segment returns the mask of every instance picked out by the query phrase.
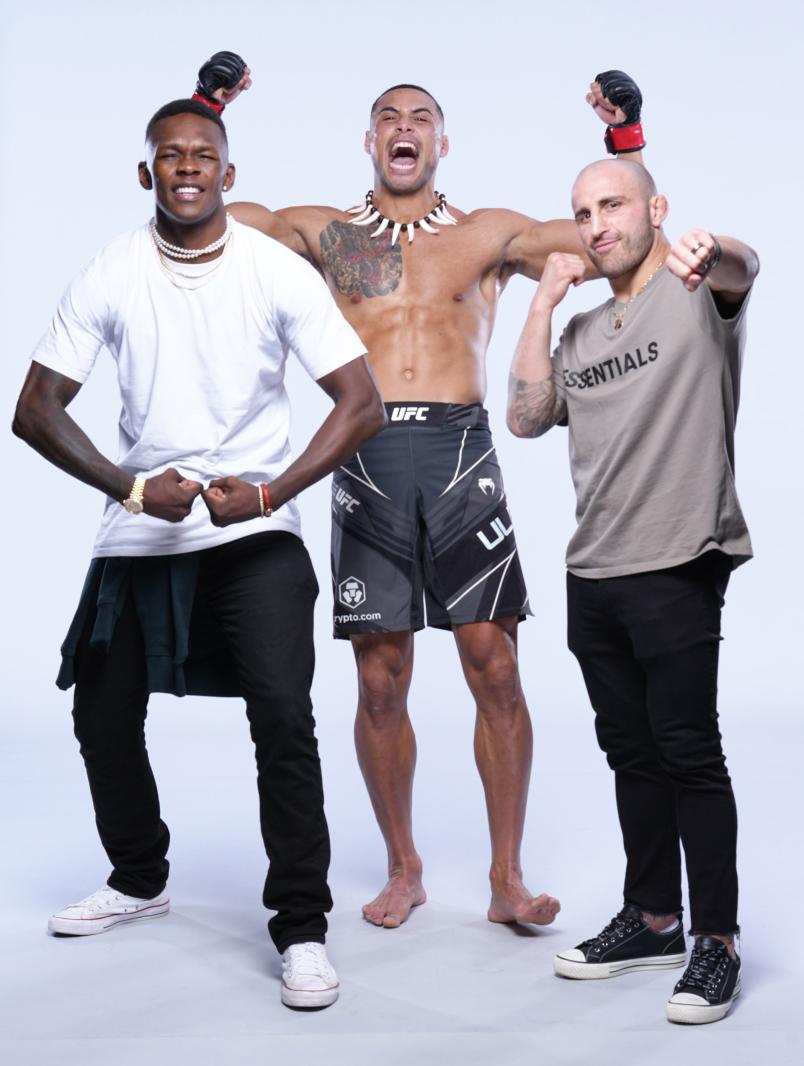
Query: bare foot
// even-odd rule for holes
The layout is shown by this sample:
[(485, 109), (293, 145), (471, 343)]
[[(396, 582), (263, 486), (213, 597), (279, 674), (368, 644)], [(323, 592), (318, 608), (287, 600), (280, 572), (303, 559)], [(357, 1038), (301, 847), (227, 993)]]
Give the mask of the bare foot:
[(426, 903), (426, 895), (420, 876), (416, 874), (397, 873), (392, 874), (384, 888), (374, 900), (363, 907), (362, 912), (365, 919), (373, 924), (387, 928), (397, 928), (407, 919), (413, 907)]
[(544, 925), (551, 925), (561, 908), (558, 900), (544, 893), (533, 897), (521, 881), (509, 882), (493, 886), (491, 903), (488, 912), (488, 919), (493, 922)]

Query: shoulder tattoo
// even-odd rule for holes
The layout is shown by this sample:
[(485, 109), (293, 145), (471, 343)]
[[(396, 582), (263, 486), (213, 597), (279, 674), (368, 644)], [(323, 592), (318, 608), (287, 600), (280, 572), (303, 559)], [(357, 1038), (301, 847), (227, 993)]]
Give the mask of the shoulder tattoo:
[(347, 296), (357, 294), (367, 297), (379, 296), (389, 294), (397, 288), (402, 274), (402, 253), (398, 244), (391, 248), (388, 231), (374, 240), (364, 229), (339, 221), (333, 221), (320, 233), (321, 263), (326, 273), (332, 277), (339, 292)]

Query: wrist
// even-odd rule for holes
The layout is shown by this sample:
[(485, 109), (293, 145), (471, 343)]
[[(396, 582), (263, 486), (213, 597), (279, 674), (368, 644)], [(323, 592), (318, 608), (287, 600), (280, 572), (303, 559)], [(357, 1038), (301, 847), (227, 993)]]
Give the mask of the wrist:
[(541, 296), (538, 291), (531, 304), (529, 312), (529, 318), (540, 321), (551, 321), (553, 313), (557, 304), (553, 303), (545, 296)]

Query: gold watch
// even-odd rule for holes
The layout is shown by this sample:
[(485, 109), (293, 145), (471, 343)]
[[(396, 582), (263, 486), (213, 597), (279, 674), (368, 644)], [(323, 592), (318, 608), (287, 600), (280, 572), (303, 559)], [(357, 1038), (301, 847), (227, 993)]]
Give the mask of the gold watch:
[(142, 477), (135, 477), (129, 496), (122, 503), (127, 512), (131, 514), (140, 514), (143, 510), (143, 498), (146, 478)]

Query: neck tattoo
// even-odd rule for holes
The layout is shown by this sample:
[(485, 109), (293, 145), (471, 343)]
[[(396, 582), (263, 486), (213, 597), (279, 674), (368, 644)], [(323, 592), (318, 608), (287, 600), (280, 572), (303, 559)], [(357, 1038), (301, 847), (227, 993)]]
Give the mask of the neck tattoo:
[(184, 260), (192, 260), (217, 251), (226, 245), (232, 235), (232, 218), (227, 212), (226, 217), (226, 227), (223, 235), (205, 247), (198, 249), (189, 249), (169, 243), (158, 232), (155, 219), (150, 221), (150, 233), (155, 244), (160, 253), (167, 257)]
[(664, 265), (665, 259), (663, 259), (648, 277), (640, 289), (629, 298), (620, 312), (613, 312), (613, 327), (616, 332), (622, 328), (626, 314), (630, 306), (645, 290), (655, 276)]
[(377, 222), (378, 226), (370, 238), (379, 237), (388, 227), (392, 226), (391, 247), (395, 244), (403, 228), (406, 230), (409, 244), (414, 240), (415, 230), (420, 228), (429, 233), (436, 235), (441, 231), (429, 223), (433, 222), (443, 225), (457, 225), (458, 221), (448, 212), (446, 196), (436, 191), (437, 202), (434, 207), (420, 219), (409, 222), (400, 222), (383, 215), (373, 204), (373, 191), (369, 190), (365, 198), (365, 203), (347, 209), (347, 213), (358, 216), (349, 220), (350, 224), (360, 226), (367, 226)]

